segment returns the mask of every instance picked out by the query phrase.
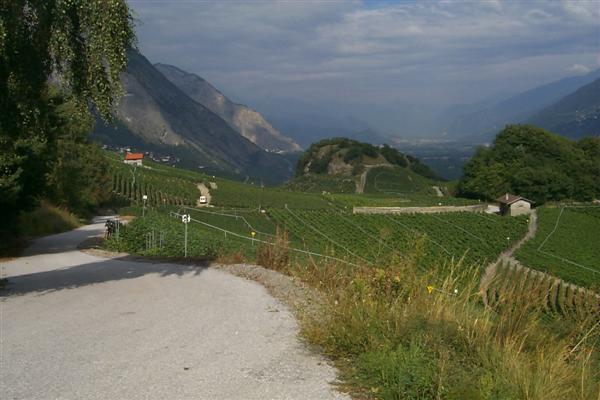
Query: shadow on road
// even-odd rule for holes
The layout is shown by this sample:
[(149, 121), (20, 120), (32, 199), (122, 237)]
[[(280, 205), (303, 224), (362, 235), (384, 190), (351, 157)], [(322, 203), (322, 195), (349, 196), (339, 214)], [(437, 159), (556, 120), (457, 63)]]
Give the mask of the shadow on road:
[(128, 257), (103, 260), (71, 267), (65, 269), (46, 271), (11, 277), (0, 291), (0, 297), (8, 297), (33, 293), (42, 293), (75, 288), (112, 281), (137, 278), (149, 274), (156, 274), (162, 277), (175, 275), (180, 276), (190, 273), (198, 275), (209, 265), (208, 261), (203, 261), (193, 264), (182, 264), (135, 262), (127, 260)]

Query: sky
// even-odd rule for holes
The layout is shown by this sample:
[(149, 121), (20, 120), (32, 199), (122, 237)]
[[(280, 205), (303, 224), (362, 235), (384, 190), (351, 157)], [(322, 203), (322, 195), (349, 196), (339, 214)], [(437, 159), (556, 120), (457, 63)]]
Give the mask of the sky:
[[(233, 100), (249, 105), (269, 114), (275, 113), (285, 104), (310, 107), (364, 121), (385, 135), (397, 135), (402, 118), (427, 119), (451, 106), (498, 99), (565, 77), (584, 74), (600, 67), (600, 0), (586, 1), (516, 1), (512, 0), (450, 1), (262, 1), (128, 0), (137, 22), (138, 47), (150, 61), (171, 64), (203, 77)], [(428, 135), (426, 123), (419, 133)]]

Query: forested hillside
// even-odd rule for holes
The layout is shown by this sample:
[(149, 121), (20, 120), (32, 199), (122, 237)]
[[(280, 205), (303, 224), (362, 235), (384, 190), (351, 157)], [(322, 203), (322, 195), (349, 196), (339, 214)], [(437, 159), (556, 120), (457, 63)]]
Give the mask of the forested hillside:
[(459, 184), (460, 195), (484, 199), (493, 199), (506, 192), (514, 193), (528, 198), (539, 204), (547, 201), (569, 199), (585, 201), (600, 197), (600, 138), (587, 138), (575, 142), (530, 125), (511, 125), (501, 131), (489, 148), (481, 147), (464, 168), (464, 176)]

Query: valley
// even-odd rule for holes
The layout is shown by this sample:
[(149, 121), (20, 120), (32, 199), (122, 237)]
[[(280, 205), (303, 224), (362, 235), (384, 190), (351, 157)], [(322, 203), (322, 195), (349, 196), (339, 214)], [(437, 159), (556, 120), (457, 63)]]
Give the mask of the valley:
[(1, 399), (183, 399), (238, 400), (287, 399), (402, 400), (600, 400), (600, 66), (598, 34), (599, 9), (593, 1), (292, 1), (14, 1), (0, 3), (0, 394)]

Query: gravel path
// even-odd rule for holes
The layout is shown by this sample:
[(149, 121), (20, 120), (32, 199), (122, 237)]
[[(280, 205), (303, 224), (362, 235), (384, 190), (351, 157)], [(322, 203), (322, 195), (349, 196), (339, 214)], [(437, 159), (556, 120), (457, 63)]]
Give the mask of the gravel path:
[(200, 198), (198, 198), (196, 206), (201, 207), (205, 207), (210, 205), (211, 201), (211, 195), (209, 190), (204, 183), (200, 183), (196, 185), (198, 186), (197, 187), (200, 192), (200, 196), (205, 196), (206, 198), (206, 203), (202, 203), (200, 202)]
[(74, 231), (37, 240), (28, 250), (26, 256), (5, 263), (1, 268), (4, 277), (9, 277), (9, 285), (0, 295), (0, 399), (346, 399), (329, 383), (335, 381), (335, 370), (320, 357), (308, 351), (298, 339), (298, 326), (290, 311), (280, 302), (269, 295), (263, 286), (217, 269), (165, 263), (145, 263), (115, 258), (103, 258), (76, 250), (77, 244), (101, 232), (104, 225), (100, 222)]
[(528, 230), (524, 237), (517, 241), (509, 248), (500, 254), (497, 260), (490, 264), (489, 264), (484, 273), (480, 282), (480, 291), (483, 295), (485, 304), (487, 304), (486, 289), (496, 274), (497, 266), (504, 264), (521, 268), (523, 267), (518, 260), (513, 257), (513, 255), (524, 243), (532, 238), (536, 235), (538, 226), (537, 219), (538, 217), (536, 209), (530, 211), (529, 217)]

